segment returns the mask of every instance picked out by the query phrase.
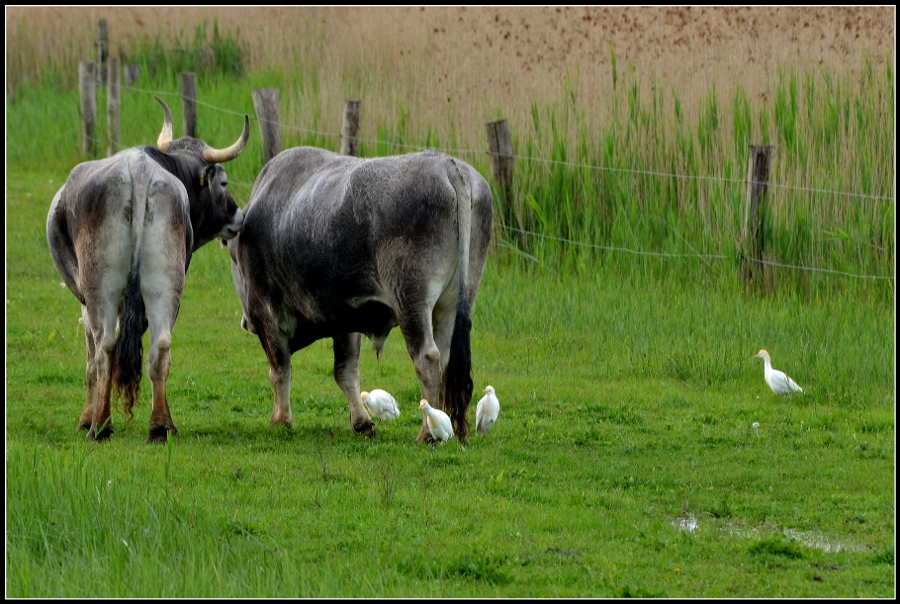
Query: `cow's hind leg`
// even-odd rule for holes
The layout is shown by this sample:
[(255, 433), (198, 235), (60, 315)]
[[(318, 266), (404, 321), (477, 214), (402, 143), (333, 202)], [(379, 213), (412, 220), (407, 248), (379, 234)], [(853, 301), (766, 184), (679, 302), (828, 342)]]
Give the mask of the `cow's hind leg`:
[[(89, 321), (95, 348), (96, 385), (97, 391), (91, 419), (91, 425), (87, 435), (87, 440), (107, 440), (113, 433), (110, 404), (112, 385), (112, 358), (115, 347), (115, 332), (118, 306), (117, 301), (117, 296), (110, 296), (99, 304), (100, 311), (92, 312)], [(88, 307), (92, 308), (89, 301)]]
[[(441, 355), (432, 333), (430, 318), (430, 312), (425, 306), (421, 311), (413, 312), (399, 317), (399, 324), (404, 337), (408, 352), (413, 362), (420, 386), (422, 397), (427, 400), (435, 408), (442, 409), (441, 384)], [(421, 443), (433, 441), (423, 413), (423, 420), (416, 440)]]
[(273, 389), (274, 397), (273, 411), (270, 420), (270, 426), (283, 425), (292, 428), (292, 417), (290, 401), (290, 390), (292, 374), (291, 363), (291, 353), (289, 341), (279, 330), (263, 320), (251, 318), (252, 324), (264, 350), (270, 367), (269, 372), (269, 378)]
[(345, 395), (349, 403), (351, 425), (356, 433), (360, 433), (367, 437), (375, 437), (374, 425), (360, 397), (359, 384), (359, 362), (361, 342), (361, 333), (350, 333), (333, 337), (334, 351), (334, 379)]
[(85, 382), (86, 392), (86, 400), (77, 425), (76, 431), (86, 430), (90, 430), (95, 406), (97, 402), (98, 389), (97, 388), (97, 373), (96, 348), (90, 323), (87, 308), (82, 305), (82, 320), (85, 331), (86, 347), (87, 351), (86, 360)]
[[(170, 266), (160, 263), (143, 262), (141, 266), (141, 295), (144, 301), (145, 313), (144, 325), (149, 327), (149, 342), (147, 358), (147, 370), (151, 382), (152, 404), (147, 443), (165, 443), (169, 433), (176, 436), (178, 431), (172, 419), (167, 399), (166, 387), (171, 364), (172, 330), (179, 310), (184, 284), (184, 275), (179, 265)], [(158, 257), (164, 257), (161, 250), (152, 249), (155, 242), (146, 242), (144, 251), (148, 256), (152, 253)]]
[[(442, 380), (445, 375), (449, 361), (451, 340), (452, 338), (456, 316), (456, 299), (452, 296), (444, 296), (439, 300), (434, 309), (432, 316), (433, 333), (435, 342), (439, 349), (441, 360), (440, 373)], [(444, 393), (442, 381), (440, 393), (443, 398)]]
[(96, 370), (96, 394), (89, 395), (93, 401), (90, 428), (87, 435), (88, 440), (104, 440), (109, 438), (113, 432), (110, 407), (113, 384), (113, 359), (117, 346), (117, 326), (121, 301), (128, 277), (131, 255), (129, 229), (118, 221), (108, 217), (99, 231), (83, 238), (76, 244), (79, 272), (77, 282), (83, 297), (85, 330), (90, 330), (90, 335), (86, 337), (89, 352), (93, 346), (94, 366)]
[(167, 401), (166, 385), (171, 363), (171, 322), (166, 318), (161, 320), (156, 314), (152, 307), (148, 306), (148, 320), (150, 328), (150, 340), (148, 352), (147, 368), (152, 390), (152, 408), (149, 426), (148, 443), (165, 442), (170, 431), (173, 435), (177, 435), (177, 429), (172, 419)]

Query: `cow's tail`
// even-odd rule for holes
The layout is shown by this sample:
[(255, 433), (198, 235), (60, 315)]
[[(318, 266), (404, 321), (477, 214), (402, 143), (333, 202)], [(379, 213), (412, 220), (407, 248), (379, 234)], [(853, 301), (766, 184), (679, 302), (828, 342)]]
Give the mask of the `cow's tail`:
[(118, 334), (112, 358), (112, 384), (116, 397), (125, 394), (124, 413), (127, 421), (133, 418), (132, 408), (139, 398), (142, 369), (142, 338), (146, 323), (144, 302), (140, 290), (140, 263), (145, 213), (148, 196), (136, 191), (132, 197), (134, 204), (132, 215), (132, 261), (123, 295), (123, 304), (118, 327)]
[(472, 205), (469, 179), (463, 173), (457, 161), (451, 158), (451, 168), (449, 172), (449, 179), (455, 190), (457, 199), (459, 252), (458, 261), (459, 287), (455, 321), (450, 346), (449, 360), (444, 377), (444, 406), (454, 425), (454, 431), (461, 442), (466, 442), (469, 427), (467, 417), (467, 411), (470, 404), (473, 390), (471, 348), (470, 336), (472, 326), (468, 287), (469, 248), (471, 235)]

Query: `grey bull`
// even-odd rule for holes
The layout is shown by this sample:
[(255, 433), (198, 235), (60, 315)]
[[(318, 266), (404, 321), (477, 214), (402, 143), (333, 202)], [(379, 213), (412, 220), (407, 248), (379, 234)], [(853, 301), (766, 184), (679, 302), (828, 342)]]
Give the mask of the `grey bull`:
[(88, 430), (87, 439), (107, 439), (111, 434), (110, 400), (113, 393), (125, 395), (125, 419), (132, 419), (132, 408), (139, 395), (142, 372), (142, 335), (150, 328), (147, 368), (153, 392), (148, 442), (165, 440), (168, 432), (177, 433), (166, 399), (166, 383), (171, 361), (172, 333), (193, 251), (215, 238), (231, 239), (243, 226), (243, 214), (226, 188), (228, 177), (220, 164), (241, 154), (249, 137), (249, 119), (246, 115), (240, 139), (225, 150), (213, 148), (191, 136), (172, 140), (172, 115), (168, 106), (156, 96), (163, 108), (164, 122), (156, 147), (144, 146), (124, 150), (111, 157), (77, 164), (53, 199), (47, 219), (47, 238), (52, 259), (66, 286), (81, 304), (87, 346), (86, 399), (77, 428)]
[[(451, 415), (458, 437), (464, 442), (468, 432), (466, 413), (472, 394), (470, 334), (471, 316), (487, 256), (492, 226), (492, 195), (487, 181), (470, 165), (434, 150), (391, 157), (361, 159), (310, 147), (286, 149), (264, 166), (247, 204), (243, 231), (229, 242), (235, 288), (243, 306), (242, 328), (257, 335), (267, 357), (275, 401), (270, 423), (292, 425), (290, 397), (291, 354), (322, 338), (333, 338), (335, 380), (349, 402), (351, 427), (357, 432), (374, 436), (373, 423), (359, 396), (359, 359), (362, 333), (368, 336), (379, 355), (391, 330), (399, 325), (415, 369), (423, 398)], [(424, 417), (417, 441), (431, 441)]]

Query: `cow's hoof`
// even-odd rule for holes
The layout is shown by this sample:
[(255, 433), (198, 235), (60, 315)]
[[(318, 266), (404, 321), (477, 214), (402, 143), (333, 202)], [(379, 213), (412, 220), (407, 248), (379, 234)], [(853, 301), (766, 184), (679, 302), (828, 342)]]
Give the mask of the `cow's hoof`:
[(76, 428), (76, 433), (82, 431), (86, 430), (90, 430), (91, 426), (91, 422), (87, 421), (82, 421), (84, 422), (79, 422), (78, 426)]
[(420, 444), (431, 444), (435, 440), (427, 428), (423, 427), (420, 431), (415, 441)]
[(177, 429), (173, 426), (162, 425), (160, 426), (150, 426), (147, 444), (156, 443), (165, 443), (167, 440), (168, 434), (171, 430), (172, 437), (177, 435)]
[(376, 432), (374, 424), (370, 419), (360, 424), (353, 426), (355, 432), (361, 434), (367, 438), (373, 438), (376, 436)]
[(113, 431), (112, 426), (108, 423), (102, 430), (96, 431), (92, 426), (89, 430), (87, 435), (86, 440), (90, 441), (93, 440), (101, 442), (108, 441), (112, 435)]

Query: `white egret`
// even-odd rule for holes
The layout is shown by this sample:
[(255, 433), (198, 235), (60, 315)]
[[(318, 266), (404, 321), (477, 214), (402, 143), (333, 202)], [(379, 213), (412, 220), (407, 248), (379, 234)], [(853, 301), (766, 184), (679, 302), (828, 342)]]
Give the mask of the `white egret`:
[[(429, 430), (434, 440), (444, 443), (454, 435), (451, 419), (446, 413), (441, 410), (431, 407), (426, 399), (421, 399), (419, 408), (423, 410)], [(435, 442), (431, 442), (432, 450), (435, 446)]]
[(399, 417), (400, 411), (395, 399), (391, 394), (381, 389), (375, 389), (370, 392), (363, 391), (360, 394), (362, 401), (366, 406), (371, 414), (375, 415), (381, 422)]
[(790, 394), (793, 392), (803, 392), (802, 388), (783, 372), (772, 368), (770, 356), (768, 352), (762, 349), (753, 358), (762, 358), (764, 361), (764, 374), (766, 382), (775, 394)]
[(476, 411), (476, 430), (478, 435), (486, 435), (497, 420), (500, 410), (500, 406), (499, 401), (492, 386), (488, 385), (483, 391), (486, 395), (481, 398), (477, 404)]

